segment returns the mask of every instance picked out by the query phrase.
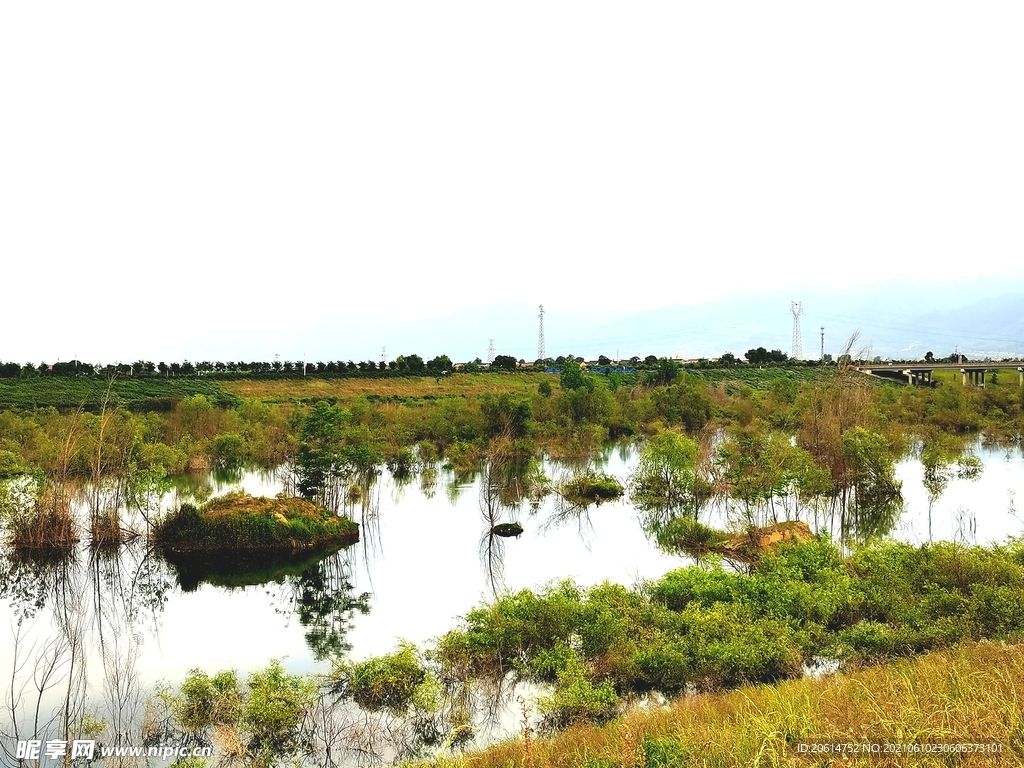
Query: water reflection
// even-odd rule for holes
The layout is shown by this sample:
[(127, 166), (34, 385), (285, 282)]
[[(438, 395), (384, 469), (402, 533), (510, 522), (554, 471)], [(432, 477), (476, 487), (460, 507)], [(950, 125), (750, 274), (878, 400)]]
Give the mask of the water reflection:
[[(16, 706), (28, 714), (41, 696), (47, 702), (38, 718), (18, 733), (45, 732), (56, 738), (83, 716), (82, 706), (63, 713), (63, 699), (81, 690), (83, 674), (119, 729), (138, 717), (138, 667), (159, 669), (163, 657), (153, 648), (178, 643), (176, 668), (209, 667), (208, 641), (187, 639), (173, 625), (191, 610), (235, 626), (231, 610), (265, 614), (233, 641), (252, 655), (234, 664), (259, 664), (276, 655), (320, 659), (385, 652), (399, 636), (418, 641), (449, 629), (485, 592), (489, 596), (570, 575), (586, 585), (608, 579), (621, 583), (653, 577), (681, 564), (645, 543), (635, 508), (624, 500), (597, 507), (571, 504), (551, 489), (584, 469), (625, 478), (638, 459), (634, 446), (615, 446), (590, 464), (491, 460), (460, 475), (426, 462), (405, 478), (387, 471), (350, 478), (344, 488), (344, 511), (362, 524), (360, 546), (313, 558), (254, 563), (169, 563), (151, 554), (141, 541), (114, 551), (77, 547), (64, 558), (16, 557), (9, 551), (0, 552), (0, 598), (12, 619), (14, 634), (0, 640), (0, 668), (8, 681), (10, 658), (20, 665)], [(848, 540), (891, 534), (910, 541), (998, 539), (1024, 530), (1013, 491), (1023, 483), (1024, 467), (1018, 447), (967, 444), (967, 451), (925, 461), (922, 444), (891, 466), (867, 462), (851, 493), (809, 497), (790, 484), (758, 508), (757, 516), (798, 519)], [(140, 486), (138, 506), (156, 510), (184, 498), (223, 492), (225, 482), (270, 495), (288, 489), (288, 475), (209, 475), (175, 479), (176, 488), (161, 497), (158, 485)], [(716, 485), (716, 499), (701, 510), (701, 520), (722, 528), (745, 524), (747, 509)], [(796, 456), (781, 443), (758, 455), (751, 448), (745, 456)], [(267, 638), (289, 620), (293, 631), (286, 642)], [(500, 537), (512, 522), (524, 527), (522, 539)], [(962, 471), (976, 454), (985, 472)], [(771, 464), (760, 459), (757, 476), (770, 477)], [(4, 739), (14, 726), (2, 725)]]
[(318, 661), (328, 658), (339, 658), (351, 650), (352, 646), (347, 640), (356, 612), (366, 616), (370, 611), (370, 594), (366, 592), (355, 595), (352, 560), (347, 552), (339, 551), (304, 568), (298, 575), (286, 577), (279, 591), (278, 611), (287, 615), (297, 615), (299, 622), (306, 630), (305, 635), (306, 643)]

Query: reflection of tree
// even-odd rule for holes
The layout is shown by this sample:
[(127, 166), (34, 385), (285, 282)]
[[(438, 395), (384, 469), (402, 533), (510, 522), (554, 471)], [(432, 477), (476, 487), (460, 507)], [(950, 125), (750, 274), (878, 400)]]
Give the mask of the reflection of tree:
[(504, 588), (504, 565), (505, 547), (504, 540), (495, 534), (495, 527), (501, 523), (504, 510), (501, 501), (497, 474), (493, 462), (489, 462), (481, 479), (479, 505), (484, 527), (481, 536), (479, 551), (482, 565), (492, 592), (495, 596)]
[(844, 538), (864, 541), (884, 535), (890, 531), (904, 508), (901, 482), (895, 478), (895, 456), (885, 436), (856, 427), (843, 434), (841, 448), (846, 470), (845, 483), (840, 488), (843, 505), (841, 512), (841, 528)]
[(921, 446), (921, 461), (923, 468), (923, 483), (928, 497), (928, 540), (932, 541), (932, 515), (934, 505), (944, 493), (953, 478), (975, 480), (982, 474), (983, 466), (978, 456), (966, 452), (963, 441), (944, 434), (940, 433), (928, 437)]
[(369, 594), (365, 592), (356, 597), (353, 592), (351, 559), (346, 552), (338, 552), (301, 571), (301, 575), (288, 577), (286, 597), (288, 611), (296, 614), (301, 625), (307, 629), (305, 634), (306, 642), (318, 660), (334, 656), (339, 656), (351, 649), (351, 645), (346, 641), (356, 611), (364, 615), (369, 613)]
[(504, 589), (504, 564), (505, 548), (504, 537), (510, 535), (519, 536), (522, 528), (508, 517), (507, 513), (517, 509), (522, 502), (530, 498), (536, 466), (534, 462), (500, 455), (493, 455), (483, 468), (480, 480), (479, 505), (482, 521), (484, 525), (479, 546), (480, 557), (487, 581), (493, 594), (496, 595)]
[(9, 600), (13, 613), (19, 622), (32, 618), (44, 607), (54, 584), (67, 561), (75, 559), (75, 552), (57, 557), (33, 556), (21, 556), (11, 550), (0, 554), (0, 599)]

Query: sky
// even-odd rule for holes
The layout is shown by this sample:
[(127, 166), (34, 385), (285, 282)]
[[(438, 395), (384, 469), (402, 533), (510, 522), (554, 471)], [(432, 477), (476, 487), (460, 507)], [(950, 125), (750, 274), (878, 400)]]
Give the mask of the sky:
[(840, 288), (902, 275), (943, 279), (976, 274), (1021, 274), (1024, 200), (1024, 6), (1013, 2), (699, 3), (516, 2), (267, 3), (202, 1), (166, 3), (7, 3), (0, 5), (0, 360), (272, 359), (273, 355), (363, 359), (366, 349), (402, 350), (401, 327), (467, 310), (519, 303), (585, 318), (613, 319), (674, 303), (699, 303), (730, 293), (806, 283)]

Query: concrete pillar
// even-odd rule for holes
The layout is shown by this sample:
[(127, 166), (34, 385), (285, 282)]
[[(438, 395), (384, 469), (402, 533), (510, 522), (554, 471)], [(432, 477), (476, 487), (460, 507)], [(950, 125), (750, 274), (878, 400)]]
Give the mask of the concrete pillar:
[(966, 388), (967, 384), (967, 372), (965, 369), (961, 369), (962, 377), (962, 386)]
[(903, 375), (907, 376), (908, 380), (908, 385), (913, 386), (915, 385), (915, 381), (914, 374), (909, 370), (904, 370)]
[(1024, 367), (1018, 367), (1017, 369), (1019, 373), (1019, 386), (1024, 388)]
[(980, 372), (979, 380), (980, 378), (980, 387), (985, 389), (986, 383), (985, 381), (987, 370), (983, 369)]

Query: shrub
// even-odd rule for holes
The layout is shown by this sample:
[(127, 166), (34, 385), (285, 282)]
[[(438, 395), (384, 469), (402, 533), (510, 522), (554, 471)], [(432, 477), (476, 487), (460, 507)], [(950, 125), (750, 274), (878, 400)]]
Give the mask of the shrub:
[(362, 708), (371, 711), (386, 710), (396, 715), (402, 715), (413, 705), (417, 690), (427, 680), (427, 673), (413, 645), (403, 645), (394, 653), (369, 659), (363, 662), (339, 667), (334, 673), (339, 691), (346, 693)]

